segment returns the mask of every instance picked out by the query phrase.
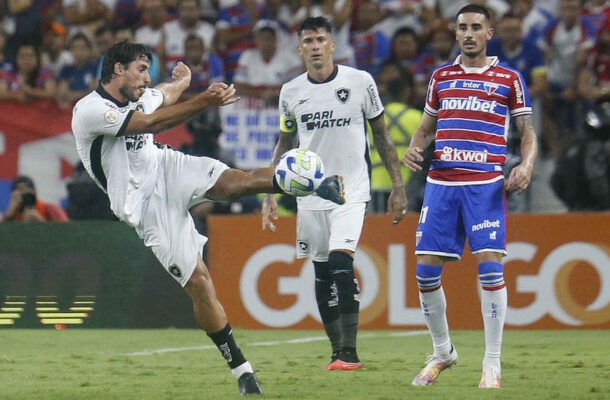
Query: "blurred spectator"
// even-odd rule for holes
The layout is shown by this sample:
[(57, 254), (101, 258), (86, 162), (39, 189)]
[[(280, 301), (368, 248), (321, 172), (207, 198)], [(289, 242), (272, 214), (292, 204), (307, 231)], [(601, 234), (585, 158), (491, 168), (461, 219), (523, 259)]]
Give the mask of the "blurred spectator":
[(404, 80), (412, 79), (412, 73), (406, 69), (402, 67), (400, 63), (395, 61), (386, 61), (381, 67), (380, 73), (374, 77), (378, 86), (379, 95), (383, 103), (386, 104), (387, 100), (390, 96), (389, 91), (389, 87), (394, 79), (406, 79)]
[(52, 221), (63, 222), (69, 221), (69, 218), (65, 211), (58, 205), (44, 202), (37, 198), (37, 196), (33, 180), (27, 176), (18, 176), (13, 181), (11, 187), (11, 195), (10, 202), (6, 211), (3, 216), (3, 221), (38, 222)]
[(586, 125), (586, 133), (584, 137), (573, 140), (563, 151), (558, 158), (551, 179), (551, 186), (558, 198), (564, 202), (570, 211), (610, 211), (610, 102), (604, 102), (587, 112)]
[(420, 38), (414, 30), (408, 27), (402, 27), (396, 31), (391, 40), (391, 47), (390, 54), (386, 61), (392, 62), (396, 63), (413, 74), (416, 68), (416, 63), (420, 55)]
[(114, 8), (116, 0), (63, 0), (63, 15), (69, 27), (68, 31), (70, 35), (81, 32), (91, 37), (96, 32), (98, 28), (113, 20)]
[(7, 35), (6, 34), (4, 30), (0, 28), (0, 70), (5, 70), (9, 69), (11, 64), (10, 63), (5, 56), (4, 50), (6, 46)]
[(81, 162), (75, 169), (67, 184), (68, 199), (66, 211), (71, 220), (117, 220), (110, 207), (110, 202), (108, 197), (97, 185), (91, 178)]
[(186, 37), (184, 45), (184, 56), (177, 61), (181, 61), (191, 69), (191, 82), (188, 88), (182, 94), (180, 100), (187, 100), (197, 95), (205, 90), (212, 82), (224, 81), (224, 69), (222, 59), (215, 53), (206, 52), (204, 43), (202, 38), (195, 34), (191, 34)]
[(6, 70), (0, 71), (0, 100), (5, 100), (21, 102), (26, 102), (41, 99), (54, 99), (56, 95), (56, 84), (54, 75), (52, 70), (48, 67), (41, 65), (40, 52), (36, 45), (24, 43), (17, 50), (15, 62)]
[(428, 45), (422, 49), (422, 53), (415, 62), (414, 73), (414, 87), (413, 106), (419, 109), (423, 110), (425, 103), (425, 98), (429, 80), (434, 70), (442, 65), (453, 61), (457, 57), (458, 51), (455, 38), (455, 32), (447, 21), (439, 20), (429, 23), (430, 27), (425, 43)]
[(519, 15), (512, 13), (507, 13), (497, 22), (496, 33), (498, 39), (488, 46), (488, 55), (493, 56), (498, 56), (500, 61), (517, 70), (522, 74), (528, 86), (529, 93), (531, 97), (538, 96), (546, 90), (546, 67), (544, 55), (540, 49), (523, 37), (522, 32), (522, 21)]
[(42, 17), (43, 24), (63, 19), (63, 10), (62, 1), (52, 0), (38, 0), (39, 11)]
[(607, 19), (601, 29), (597, 44), (587, 54), (584, 65), (579, 71), (577, 81), (577, 86), (578, 92), (587, 102), (587, 108), (592, 110), (596, 106), (610, 101), (610, 19)]
[(424, 25), (431, 23), (436, 19), (428, 20), (426, 14), (422, 12), (423, 8), (420, 0), (379, 0), (378, 2), (382, 11), (383, 15), (382, 21), (378, 24), (379, 28), (387, 38), (391, 38), (399, 27), (407, 26), (411, 28), (420, 35), (424, 33)]
[[(395, 145), (399, 160), (401, 161), (410, 143), (411, 138), (418, 126), (422, 117), (422, 111), (416, 109), (411, 106), (412, 97), (414, 88), (412, 75), (408, 74), (405, 78), (394, 79), (389, 82), (384, 117), (387, 130)], [(370, 139), (371, 147), (370, 157), (371, 167), (371, 188), (372, 194), (369, 206), (372, 211), (378, 213), (386, 213), (388, 198), (392, 189), (392, 182), (389, 174), (375, 146), (371, 135)], [(401, 164), (401, 175), (405, 185), (409, 181), (410, 171), (406, 166)]]
[(18, 49), (25, 43), (34, 45), (38, 47), (42, 44), (42, 17), (39, 10), (37, 0), (7, 0), (6, 3), (8, 13), (2, 22), (2, 27), (8, 35), (5, 51), (5, 55), (9, 61), (14, 61)]
[(42, 64), (51, 68), (57, 77), (64, 66), (73, 64), (74, 60), (72, 55), (66, 47), (67, 31), (65, 27), (61, 23), (54, 21), (49, 21), (43, 27), (43, 40), (41, 52), (41, 56)]
[(382, 63), (390, 55), (390, 40), (379, 27), (380, 22), (383, 20), (384, 16), (379, 3), (372, 0), (364, 0), (358, 6), (356, 11), (357, 31), (353, 31), (350, 41), (355, 53), (355, 62), (358, 69), (364, 70), (375, 76), (380, 72)]
[(94, 32), (94, 39), (96, 54), (96, 56), (100, 62), (103, 55), (110, 47), (114, 42), (114, 32), (112, 27), (110, 23), (107, 23), (97, 28)]
[(201, 10), (199, 0), (179, 0), (177, 6), (178, 18), (165, 23), (163, 28), (164, 46), (164, 62), (167, 67), (168, 72), (171, 72), (171, 68), (185, 52), (184, 45), (186, 37), (190, 34), (195, 34), (201, 37), (208, 53), (214, 51), (213, 42), (215, 33), (215, 29), (213, 25), (200, 19)]
[(544, 35), (547, 28), (553, 21), (555, 18), (552, 13), (536, 4), (534, 0), (514, 0), (513, 9), (513, 13), (521, 19), (522, 25), (522, 37), (529, 43), (533, 43), (542, 49), (544, 45)]
[(458, 11), (464, 6), (470, 3), (478, 4), (487, 8), (492, 15), (492, 22), (495, 16), (500, 16), (509, 11), (510, 6), (506, 0), (422, 0), (422, 3), (425, 10), (424, 12), (427, 16), (429, 22), (435, 18), (440, 18), (446, 20), (453, 21)]
[(542, 142), (541, 150), (554, 157), (558, 155), (567, 142), (582, 131), (578, 92), (575, 89), (576, 71), (584, 60), (586, 52), (592, 47), (594, 40), (591, 27), (582, 21), (582, 8), (579, 0), (560, 0), (560, 17), (548, 27), (544, 49), (548, 67), (547, 78), (549, 90), (544, 101), (544, 122), (549, 125), (543, 129), (541, 136)]
[(607, 0), (584, 0), (583, 5), (583, 20), (592, 27), (594, 36), (597, 37), (602, 29), (605, 22), (610, 16), (610, 2)]
[(98, 86), (96, 76), (98, 64), (93, 57), (93, 47), (89, 38), (84, 33), (76, 33), (70, 40), (68, 46), (74, 60), (74, 64), (63, 67), (57, 78), (58, 85), (57, 92), (57, 102), (60, 107), (65, 109), (73, 107), (76, 101), (83, 97)]
[(116, 24), (128, 27), (134, 30), (139, 26), (142, 18), (141, 10), (138, 3), (142, 3), (142, 0), (113, 0), (115, 3), (114, 7), (113, 20)]
[(216, 43), (219, 53), (223, 58), (225, 68), (225, 72), (227, 81), (232, 82), (235, 71), (240, 57), (243, 51), (255, 47), (253, 32), (253, 28), (260, 19), (269, 19), (269, 11), (266, 4), (255, 0), (239, 0), (230, 5), (219, 8), (218, 18), (216, 25)]
[[(162, 61), (166, 58), (163, 53), (164, 49), (163, 25), (168, 22), (166, 8), (162, 0), (143, 0), (142, 5), (142, 15), (144, 23), (135, 30), (135, 41), (144, 44), (155, 52)], [(162, 67), (162, 73), (163, 77), (167, 73), (165, 63)]]
[(263, 100), (268, 107), (277, 107), (280, 89), (282, 85), (302, 72), (302, 66), (301, 59), (294, 57), (294, 51), (278, 48), (278, 41), (277, 34), (279, 27), (273, 22), (260, 19), (254, 28), (256, 48), (246, 50), (241, 54), (234, 77), (234, 81), (239, 94), (245, 96)]

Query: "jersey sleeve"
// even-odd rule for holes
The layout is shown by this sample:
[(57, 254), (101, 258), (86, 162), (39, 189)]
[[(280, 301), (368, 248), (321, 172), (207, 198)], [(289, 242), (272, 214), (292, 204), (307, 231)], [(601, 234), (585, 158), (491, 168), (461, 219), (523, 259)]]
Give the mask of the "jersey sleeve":
[(439, 104), (439, 100), (437, 90), (437, 73), (435, 72), (430, 79), (427, 90), (426, 99), (424, 110), (427, 114), (435, 117), (438, 116)]
[(379, 95), (377, 86), (372, 76), (368, 72), (363, 72), (363, 83), (366, 88), (366, 94), (367, 96), (364, 103), (365, 104), (364, 111), (366, 119), (371, 120), (375, 119), (383, 113), (384, 109), (381, 99)]
[(108, 100), (101, 99), (77, 104), (73, 114), (73, 129), (74, 133), (84, 137), (94, 138), (101, 135), (114, 136), (119, 136), (125, 129), (134, 111), (128, 111), (124, 109), (120, 109)]
[(526, 115), (532, 114), (531, 104), (527, 87), (521, 74), (517, 71), (513, 71), (514, 74), (512, 78), (512, 89), (509, 98), (509, 108), (511, 117)]

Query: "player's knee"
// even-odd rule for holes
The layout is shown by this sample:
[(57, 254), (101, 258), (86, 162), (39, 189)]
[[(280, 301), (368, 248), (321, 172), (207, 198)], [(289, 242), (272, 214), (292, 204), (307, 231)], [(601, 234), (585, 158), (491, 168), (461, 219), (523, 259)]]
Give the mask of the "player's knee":
[(331, 279), (331, 275), (328, 262), (325, 262), (313, 261), (316, 281), (330, 281)]
[(341, 251), (333, 251), (329, 253), (328, 262), (329, 268), (332, 274), (343, 273), (353, 273), (353, 257), (346, 253)]
[(416, 263), (416, 278), (418, 287), (420, 292), (430, 292), (439, 289), (441, 286), (441, 277), (443, 266), (424, 265), (426, 264)]

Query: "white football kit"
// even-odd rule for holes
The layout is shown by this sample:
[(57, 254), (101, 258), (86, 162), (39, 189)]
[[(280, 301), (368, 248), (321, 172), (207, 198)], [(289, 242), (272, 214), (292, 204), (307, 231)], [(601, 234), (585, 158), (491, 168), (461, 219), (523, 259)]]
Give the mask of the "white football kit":
[(216, 182), (219, 177), (228, 167), (220, 161), (209, 158), (189, 156), (153, 142), (153, 134), (121, 136), (135, 111), (151, 113), (163, 104), (163, 93), (155, 89), (147, 89), (137, 102), (119, 104), (100, 86), (95, 90), (77, 102), (73, 110), (72, 130), (76, 140), (77, 151), (87, 171), (100, 188), (108, 194), (112, 210), (117, 217), (130, 225), (153, 251), (161, 263), (182, 286), (186, 284), (196, 266), (197, 256), (202, 250), (207, 238), (199, 234), (188, 211), (190, 207), (204, 200), (205, 194)]
[[(316, 196), (299, 197), (297, 201), (299, 210), (297, 236), (297, 253), (300, 258), (311, 254), (316, 261), (324, 261), (326, 250), (348, 249), (355, 252), (361, 231), (365, 209), (364, 204), (370, 200), (370, 168), (369, 147), (366, 121), (382, 118), (384, 109), (375, 82), (368, 72), (337, 64), (334, 71), (325, 82), (318, 83), (310, 80), (306, 72), (284, 85), (280, 93), (280, 128), (282, 132), (298, 134), (299, 147), (312, 150), (322, 158), (327, 176), (338, 175), (343, 176), (346, 204), (341, 206)], [(334, 222), (333, 217), (338, 212), (331, 212), (339, 207), (349, 208), (353, 212), (352, 221), (361, 222), (348, 225)], [(317, 238), (326, 236), (330, 237), (325, 249), (313, 247)], [(325, 218), (313, 217), (320, 211), (324, 211), (330, 216)], [(324, 219), (328, 222), (323, 225), (316, 222)], [(361, 203), (362, 207), (349, 207), (357, 203)]]

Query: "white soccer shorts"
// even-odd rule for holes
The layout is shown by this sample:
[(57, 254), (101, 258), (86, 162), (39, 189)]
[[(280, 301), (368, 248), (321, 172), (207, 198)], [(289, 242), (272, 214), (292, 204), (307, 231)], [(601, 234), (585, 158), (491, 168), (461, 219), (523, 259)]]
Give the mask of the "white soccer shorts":
[(160, 160), (159, 174), (154, 192), (148, 200), (140, 224), (135, 227), (137, 233), (143, 239), (146, 246), (150, 247), (157, 258), (174, 279), (184, 287), (195, 269), (197, 261), (197, 255), (202, 253), (203, 247), (207, 241), (207, 237), (199, 234), (195, 227), (194, 222), (189, 212), (189, 208), (205, 199), (206, 192), (213, 187), (222, 173), (229, 168), (226, 164), (212, 158), (192, 156), (168, 149)]
[(329, 210), (298, 210), (297, 217), (297, 241), (296, 246), (297, 258), (311, 257), (313, 261), (326, 262), (330, 251), (343, 249), (355, 252), (357, 248), (363, 225), (366, 207), (366, 202), (345, 204)]

